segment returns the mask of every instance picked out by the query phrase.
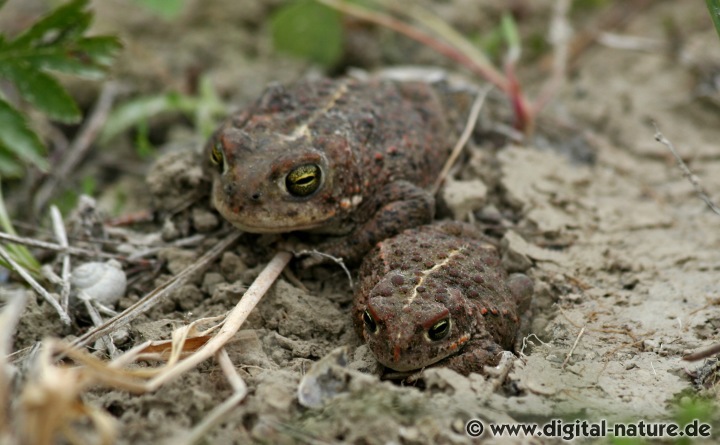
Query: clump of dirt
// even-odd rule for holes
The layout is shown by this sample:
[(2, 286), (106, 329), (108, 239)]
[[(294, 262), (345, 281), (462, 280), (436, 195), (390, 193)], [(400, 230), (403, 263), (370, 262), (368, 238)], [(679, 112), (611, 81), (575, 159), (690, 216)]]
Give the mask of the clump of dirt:
[[(546, 113), (556, 120), (539, 120), (538, 139), (522, 146), (487, 136), (497, 122), (486, 116), (468, 146), (466, 158), (441, 196), (440, 216), (473, 220), (503, 243), (506, 267), (529, 272), (536, 282), (533, 311), (516, 357), (507, 359), (500, 369), (465, 377), (443, 368), (425, 370), (414, 386), (401, 386), (379, 379), (381, 369), (354, 333), (350, 317), (352, 290), (341, 268), (327, 265), (307, 271), (292, 268), (299, 279), (283, 276), (268, 292), (226, 350), (250, 389), (248, 397), (205, 438), (211, 443), (473, 443), (465, 431), (466, 421), (475, 418), (494, 423), (553, 418), (672, 421), (674, 398), (694, 385), (689, 375), (702, 366), (681, 361), (683, 354), (716, 341), (720, 219), (707, 210), (661, 145), (654, 141), (650, 119), (657, 122), (666, 136), (674, 140), (707, 189), (720, 196), (720, 162), (717, 153), (717, 109), (695, 94), (697, 66), (705, 59), (720, 60), (720, 47), (703, 6), (663, 2), (652, 5), (624, 31), (629, 36), (644, 36), (661, 46), (670, 44), (662, 25), (668, 16), (685, 32), (679, 56), (656, 50), (594, 46), (576, 61), (573, 74)], [(224, 94), (242, 104), (259, 94), (268, 79), (287, 81), (307, 75), (306, 64), (272, 54), (261, 30), (274, 3), (242, 2), (253, 14), (239, 28), (228, 18), (241, 16), (242, 7), (226, 2), (188, 9), (223, 21), (217, 29), (189, 13), (180, 24), (157, 25), (191, 37), (189, 47), (159, 32), (131, 33), (154, 27), (159, 21), (135, 10), (131, 19), (115, 20), (126, 2), (109, 1), (98, 6), (100, 28), (122, 31), (128, 43), (127, 64), (120, 73), (145, 79), (140, 88), (156, 89), (160, 78), (147, 74), (149, 66), (174, 79), (187, 67), (206, 61), (208, 72)], [(156, 255), (164, 264), (155, 275), (144, 270), (118, 307), (120, 311), (191, 263), (232, 228), (212, 208), (199, 142), (194, 148), (163, 153), (138, 189), (151, 197), (157, 219), (149, 230), (167, 244)], [(155, 392), (137, 396), (108, 388), (89, 391), (85, 400), (109, 411), (120, 423), (118, 443), (148, 443), (182, 434), (233, 393), (214, 362), (209, 361)], [(259, 274), (273, 251), (273, 238), (246, 235), (216, 263), (131, 324), (124, 348), (145, 340), (168, 337), (172, 327), (199, 318), (225, 314)], [(28, 346), (46, 334), (67, 335), (47, 306), (32, 300), (16, 334), (16, 349)], [(191, 245), (171, 245), (199, 233), (204, 238)], [(459, 0), (443, 5), (455, 11), (467, 2)]]

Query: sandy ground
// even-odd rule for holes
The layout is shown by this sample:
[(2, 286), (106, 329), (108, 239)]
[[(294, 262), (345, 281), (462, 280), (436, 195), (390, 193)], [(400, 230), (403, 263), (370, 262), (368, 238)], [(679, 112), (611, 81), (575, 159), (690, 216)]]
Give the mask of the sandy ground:
[[(702, 3), (658, 2), (632, 21), (622, 34), (653, 39), (649, 48), (621, 49), (596, 44), (582, 55), (567, 83), (537, 125), (540, 137), (563, 127), (562, 135), (521, 145), (492, 146), (477, 133), (451, 187), (442, 193), (441, 216), (473, 214), (482, 221), (488, 214), (501, 222), (506, 263), (527, 271), (537, 281), (532, 320), (526, 328), (527, 342), (501, 374), (460, 376), (446, 369), (427, 369), (417, 386), (403, 386), (380, 380), (374, 359), (356, 337), (348, 315), (353, 295), (343, 272), (331, 266), (298, 273), (305, 290), (282, 277), (258, 306), (227, 351), (251, 390), (246, 400), (206, 437), (206, 443), (330, 443), (385, 444), (473, 443), (463, 427), (471, 417), (490, 422), (544, 421), (551, 418), (624, 421), (670, 421), (697, 390), (692, 376), (713, 363), (682, 361), (683, 354), (717, 342), (717, 298), (720, 291), (720, 218), (709, 211), (680, 172), (666, 148), (654, 140), (653, 120), (673, 142), (711, 195), (720, 196), (720, 163), (717, 91), (700, 98), (703, 76), (720, 62), (720, 45)], [(255, 96), (269, 78), (287, 82), (306, 74), (308, 65), (271, 53), (262, 22), (273, 3), (244, 2), (225, 11), (191, 2), (189, 13), (176, 23), (159, 23), (139, 10), (122, 17), (113, 15), (121, 1), (98, 5), (98, 28), (123, 33), (128, 47), (115, 76), (136, 84), (140, 91), (153, 91), (169, 77), (177, 87), (182, 70), (206, 64), (213, 80), (226, 98), (240, 105)], [(153, 393), (138, 395), (100, 388), (84, 395), (86, 401), (110, 411), (120, 424), (118, 443), (152, 443), (186, 432), (232, 392), (212, 360)], [(224, 314), (261, 270), (269, 255), (251, 247), (255, 238), (244, 238), (222, 260), (131, 325), (124, 348), (148, 339), (167, 338), (171, 329), (189, 319)], [(153, 281), (156, 285), (198, 257), (216, 238), (216, 228), (223, 224), (202, 197), (207, 190), (194, 152), (165, 150), (147, 176), (158, 209), (166, 209), (191, 196), (199, 197), (192, 206), (167, 218), (165, 240), (196, 232), (210, 233), (200, 248), (166, 248), (157, 255), (168, 264)], [(32, 302), (21, 321), (16, 347), (25, 347), (49, 334), (66, 335), (47, 307)], [(682, 32), (681, 47), (673, 54), (663, 24), (669, 17)], [(153, 282), (132, 287), (119, 309), (132, 305)], [(430, 57), (422, 50), (406, 61), (375, 53), (381, 61), (420, 63)], [(122, 179), (133, 191), (146, 189), (142, 173)], [(473, 17), (444, 12), (462, 25)], [(469, 4), (459, 0), (442, 6), (447, 10)], [(460, 198), (469, 191), (473, 194), (470, 207)], [(547, 4), (532, 6), (547, 16)], [(313, 407), (299, 404), (298, 387), (304, 400)], [(508, 441), (484, 437), (489, 444)], [(488, 191), (478, 194), (478, 180)], [(198, 143), (177, 140), (190, 148)], [(535, 437), (533, 443), (553, 442)]]

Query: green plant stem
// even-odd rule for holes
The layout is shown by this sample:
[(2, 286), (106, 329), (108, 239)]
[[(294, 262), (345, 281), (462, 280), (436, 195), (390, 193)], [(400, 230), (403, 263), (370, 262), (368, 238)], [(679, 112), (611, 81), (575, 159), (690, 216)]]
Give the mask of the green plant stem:
[[(12, 259), (30, 272), (29, 273), (35, 277), (40, 277), (40, 265), (37, 260), (33, 257), (29, 250), (23, 246), (14, 244), (6, 244), (7, 250)], [(1, 181), (0, 184), (0, 227), (8, 234), (16, 236), (16, 233), (10, 219), (6, 209), (2, 192)], [(5, 266), (9, 267), (9, 264), (2, 264)]]

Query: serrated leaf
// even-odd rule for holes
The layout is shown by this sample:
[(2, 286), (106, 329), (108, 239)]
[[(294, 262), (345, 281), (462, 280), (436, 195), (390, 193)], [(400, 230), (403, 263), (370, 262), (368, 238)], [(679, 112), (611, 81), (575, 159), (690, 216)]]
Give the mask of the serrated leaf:
[(56, 38), (60, 37), (62, 32), (67, 32), (73, 29), (77, 36), (77, 30), (81, 34), (86, 29), (90, 21), (89, 14), (81, 10), (87, 5), (88, 0), (74, 0), (52, 11), (46, 16), (38, 21), (34, 25), (14, 39), (9, 46), (15, 48), (31, 46), (35, 44), (52, 42)]
[(79, 76), (90, 79), (99, 79), (106, 73), (105, 69), (89, 60), (85, 60), (67, 57), (67, 55), (46, 53), (46, 54), (38, 53), (24, 57), (24, 60), (38, 70), (46, 69)]
[(0, 64), (0, 76), (13, 82), (24, 99), (45, 113), (53, 119), (68, 123), (78, 122), (82, 116), (80, 111), (72, 98), (62, 86), (51, 76), (35, 69), (29, 64), (20, 62), (6, 63)]
[(48, 163), (43, 156), (45, 150), (43, 144), (35, 133), (30, 129), (24, 116), (5, 101), (0, 98), (0, 120), (3, 124), (2, 131), (0, 131), (0, 144), (4, 147), (12, 154), (24, 160), (33, 164), (42, 170), (47, 170), (49, 167)]
[(15, 157), (10, 155), (7, 148), (0, 146), (0, 176), (7, 178), (17, 178), (21, 176), (24, 171), (22, 166)]
[(79, 39), (73, 46), (73, 50), (79, 53), (74, 55), (83, 55), (90, 58), (97, 64), (106, 66), (111, 64), (115, 56), (122, 48), (122, 44), (118, 38), (113, 36), (96, 36)]
[(281, 9), (271, 17), (271, 27), (274, 47), (278, 50), (309, 59), (325, 66), (332, 66), (338, 61), (342, 54), (342, 45), (343, 33), (340, 13), (312, 0), (300, 0), (289, 4)]

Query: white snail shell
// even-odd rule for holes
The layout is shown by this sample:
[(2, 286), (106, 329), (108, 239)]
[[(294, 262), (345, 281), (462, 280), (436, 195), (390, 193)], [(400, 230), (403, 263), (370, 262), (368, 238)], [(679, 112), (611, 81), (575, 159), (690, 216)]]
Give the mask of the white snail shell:
[(124, 295), (127, 283), (127, 279), (125, 274), (121, 267), (120, 263), (114, 260), (111, 260), (105, 263), (99, 262), (90, 262), (82, 264), (73, 270), (71, 278), (71, 282), (76, 292), (77, 297), (81, 299), (89, 299), (94, 300), (105, 305), (112, 306)]

